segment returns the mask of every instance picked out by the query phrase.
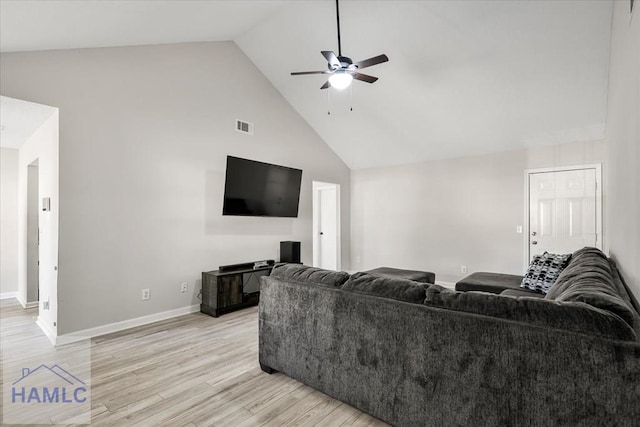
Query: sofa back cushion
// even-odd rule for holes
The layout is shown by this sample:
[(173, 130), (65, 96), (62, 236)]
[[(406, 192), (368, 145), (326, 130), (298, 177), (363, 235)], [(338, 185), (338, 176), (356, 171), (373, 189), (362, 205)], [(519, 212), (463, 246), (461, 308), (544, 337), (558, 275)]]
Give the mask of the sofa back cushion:
[(341, 288), (344, 290), (359, 293), (408, 302), (422, 304), (425, 297), (425, 285), (406, 279), (376, 276), (366, 273), (360, 272), (352, 275)]
[(379, 267), (374, 269), (366, 271), (364, 272), (369, 274), (382, 277), (401, 278), (421, 283), (435, 283), (435, 273), (431, 272), (412, 270), (400, 269), (388, 267)]
[(610, 263), (605, 254), (598, 249), (587, 247), (577, 251), (572, 255), (570, 263), (559, 276), (555, 284), (550, 290), (545, 299), (561, 302), (582, 302), (597, 308), (609, 311), (624, 319), (632, 327), (636, 327), (638, 322), (638, 314), (633, 307), (625, 290), (616, 283)]
[(580, 333), (593, 334), (610, 338), (625, 340), (636, 340), (636, 335), (633, 329), (623, 320), (618, 316), (608, 311), (596, 308), (581, 302), (560, 302), (532, 297), (513, 297), (482, 292), (456, 292), (437, 285), (432, 285), (427, 288), (424, 304), (429, 306), (512, 320), (544, 327), (564, 329)]
[(623, 278), (620, 274), (615, 261), (611, 258), (608, 258), (609, 261), (614, 281), (614, 283), (619, 290), (622, 295), (624, 300), (628, 303), (630, 307), (634, 309), (635, 316), (635, 324), (634, 328), (637, 334), (640, 339), (640, 306), (638, 302), (635, 297), (629, 289)]
[(309, 282), (329, 286), (338, 287), (345, 283), (349, 277), (349, 273), (328, 270), (297, 264), (283, 264), (275, 267), (272, 271), (270, 276), (280, 279), (301, 282)]

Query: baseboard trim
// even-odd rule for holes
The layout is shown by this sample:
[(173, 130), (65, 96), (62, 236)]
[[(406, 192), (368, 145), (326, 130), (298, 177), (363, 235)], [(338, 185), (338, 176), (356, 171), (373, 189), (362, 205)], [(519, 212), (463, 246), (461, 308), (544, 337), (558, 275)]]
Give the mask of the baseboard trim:
[(20, 294), (21, 293), (16, 293), (15, 297), (17, 301), (21, 304), (23, 308), (27, 308), (27, 303), (22, 297)]
[(0, 300), (9, 299), (13, 299), (13, 298), (17, 299), (18, 295), (18, 292), (2, 292), (4, 293), (0, 293)]
[(44, 333), (54, 347), (56, 344), (56, 333), (48, 327), (44, 321), (38, 316), (36, 323)]
[(112, 323), (57, 336), (54, 345), (58, 346), (72, 343), (111, 333), (117, 332), (139, 326), (142, 326), (147, 324), (169, 319), (175, 317), (198, 312), (200, 311), (200, 304), (180, 308), (126, 320)]
[(0, 299), (4, 299), (15, 298), (21, 305), (24, 309), (28, 309), (37, 308), (39, 305), (39, 301), (26, 302), (20, 295), (18, 292), (8, 292), (10, 293), (6, 293), (0, 294)]

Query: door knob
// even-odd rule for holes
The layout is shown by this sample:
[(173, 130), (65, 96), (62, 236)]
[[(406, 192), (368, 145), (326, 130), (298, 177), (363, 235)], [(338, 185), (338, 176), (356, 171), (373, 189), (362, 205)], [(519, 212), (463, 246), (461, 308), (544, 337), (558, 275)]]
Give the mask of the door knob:
[(536, 236), (537, 234), (538, 233), (534, 231), (530, 234), (533, 236)]
[(321, 232), (318, 234), (322, 235), (325, 233)]
[(532, 241), (531, 244), (533, 245), (537, 245), (538, 242), (536, 241)]

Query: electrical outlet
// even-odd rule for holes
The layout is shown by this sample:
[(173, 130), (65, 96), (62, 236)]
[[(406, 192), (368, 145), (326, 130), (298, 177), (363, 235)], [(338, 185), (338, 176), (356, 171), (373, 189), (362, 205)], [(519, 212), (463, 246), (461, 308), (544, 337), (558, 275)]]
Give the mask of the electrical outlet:
[(517, 225), (516, 229), (516, 233), (521, 234), (523, 233), (523, 226), (521, 225)]
[(461, 266), (461, 273), (467, 273), (468, 269), (467, 270), (467, 266)]
[(44, 310), (48, 310), (50, 309), (50, 305), (48, 300), (43, 302), (43, 308)]
[(181, 287), (180, 289), (181, 293), (186, 293), (188, 289), (188, 285), (187, 282), (183, 282), (181, 283)]
[(142, 300), (149, 300), (150, 298), (150, 289), (143, 289), (142, 292)]

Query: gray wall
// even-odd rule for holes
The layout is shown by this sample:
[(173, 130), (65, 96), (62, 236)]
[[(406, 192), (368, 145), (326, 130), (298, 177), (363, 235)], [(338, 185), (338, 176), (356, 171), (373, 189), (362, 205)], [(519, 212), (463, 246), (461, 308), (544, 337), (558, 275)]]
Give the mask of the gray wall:
[(640, 3), (636, 2), (633, 19), (629, 16), (629, 2), (615, 2), (612, 30), (608, 110), (606, 136), (611, 169), (609, 176), (609, 197), (608, 212), (611, 254), (620, 264), (622, 274), (637, 298), (640, 298)]
[[(1, 84), (4, 95), (60, 107), (60, 222), (58, 294), (58, 334), (63, 334), (199, 303), (200, 273), (227, 264), (277, 257), (280, 240), (302, 240), (302, 261), (311, 264), (312, 179), (342, 184), (342, 208), (343, 266), (349, 266), (350, 204), (349, 170), (288, 104), (232, 42), (223, 42), (4, 54), (1, 58)], [(226, 158), (228, 154), (304, 169), (299, 215), (298, 219), (225, 217), (221, 216)], [(239, 118), (255, 124), (255, 136), (235, 132), (235, 120)], [(141, 301), (142, 288), (151, 288), (151, 300)], [(181, 281), (189, 283), (189, 293), (181, 294), (179, 290)]]
[(38, 242), (39, 224), (39, 216), (40, 212), (39, 205), (39, 166), (31, 165), (28, 166), (27, 181), (27, 271), (27, 302), (34, 302), (38, 301), (39, 275), (39, 246)]
[(605, 145), (603, 141), (590, 142), (565, 144), (534, 149), (513, 151), (482, 156), (427, 162), (400, 166), (352, 171), (352, 270), (364, 270), (383, 265), (433, 271), (438, 281), (455, 282), (467, 274), (461, 273), (461, 266), (466, 265), (469, 273), (476, 271), (491, 271), (518, 274), (524, 272), (524, 235), (516, 233), (516, 226), (524, 224), (524, 169), (598, 163), (605, 163)]
[(18, 149), (0, 148), (0, 294), (10, 294), (18, 291), (18, 153)]

